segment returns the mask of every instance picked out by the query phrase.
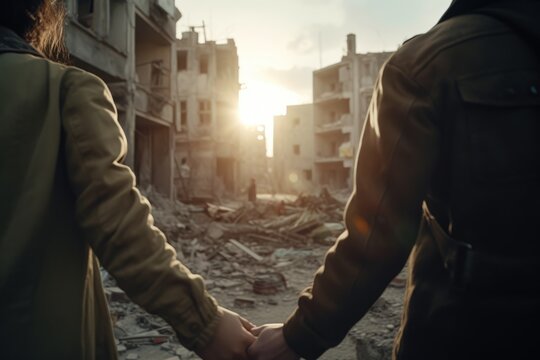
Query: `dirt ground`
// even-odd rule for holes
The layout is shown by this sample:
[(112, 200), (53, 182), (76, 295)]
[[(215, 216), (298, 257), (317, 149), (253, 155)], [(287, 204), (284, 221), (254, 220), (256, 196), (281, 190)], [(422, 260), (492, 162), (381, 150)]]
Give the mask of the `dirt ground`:
[[(255, 206), (239, 205), (235, 207), (208, 205), (206, 209), (176, 202), (172, 203), (151, 192), (149, 197), (154, 206), (153, 213), (158, 227), (164, 231), (169, 241), (177, 250), (179, 259), (194, 272), (203, 276), (209, 291), (221, 305), (242, 315), (257, 325), (269, 323), (283, 322), (295, 308), (299, 293), (310, 284), (316, 271), (323, 263), (325, 254), (343, 227), (341, 220), (343, 201), (336, 201), (327, 194), (322, 197), (307, 196), (281, 206), (276, 215), (275, 200)], [(159, 360), (198, 359), (196, 355), (181, 346), (176, 339), (171, 328), (160, 318), (148, 314), (130, 301), (107, 273), (103, 270), (104, 281), (114, 322), (118, 351), (122, 360), (151, 359)], [(392, 343), (399, 326), (402, 310), (405, 275), (404, 270), (390, 285), (364, 318), (355, 325), (340, 345), (326, 352), (320, 359), (327, 360), (386, 360), (391, 358)]]
[[(210, 293), (224, 306), (242, 315), (257, 325), (284, 321), (295, 308), (300, 291), (309, 285), (314, 273), (322, 262), (327, 247), (316, 245), (314, 249), (306, 252), (282, 272), (287, 280), (287, 289), (274, 295), (254, 295), (252, 285), (240, 279), (235, 283), (234, 276), (227, 281), (209, 280)], [(398, 328), (402, 309), (403, 289), (390, 286), (367, 314), (351, 331), (340, 345), (326, 352), (320, 359), (327, 360), (377, 360), (390, 359), (392, 342)], [(117, 335), (130, 335), (143, 334), (154, 328), (167, 327), (159, 318), (146, 314), (133, 303), (112, 303), (113, 313), (120, 311), (127, 315), (117, 323)], [(199, 359), (196, 355), (181, 347), (173, 336), (171, 341), (165, 344), (150, 346), (136, 346), (121, 353), (121, 359), (135, 358), (134, 354), (138, 355), (137, 359), (154, 359), (158, 360), (173, 359)], [(234, 301), (245, 298), (254, 300), (254, 304), (242, 304)], [(143, 319), (149, 319), (155, 323), (148, 326)], [(363, 344), (357, 349), (358, 343)], [(167, 332), (172, 335), (172, 329)], [(210, 269), (209, 274), (214, 272)]]

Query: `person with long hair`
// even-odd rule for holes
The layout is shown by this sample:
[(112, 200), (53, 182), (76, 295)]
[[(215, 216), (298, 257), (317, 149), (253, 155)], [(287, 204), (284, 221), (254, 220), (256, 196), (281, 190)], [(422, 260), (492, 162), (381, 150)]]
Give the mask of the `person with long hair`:
[(181, 343), (205, 359), (246, 359), (246, 349), (254, 340), (250, 323), (238, 315), (219, 306), (206, 290), (202, 278), (193, 274), (177, 260), (175, 250), (167, 243), (163, 233), (154, 227), (149, 205), (135, 187), (135, 176), (122, 162), (127, 150), (126, 139), (118, 123), (116, 109), (107, 86), (97, 77), (74, 67), (65, 66), (55, 61), (65, 57), (63, 35), (65, 10), (62, 0), (3, 0), (0, 8), (0, 359), (116, 359), (117, 355), (110, 317), (100, 277), (100, 264), (110, 273), (129, 297), (149, 312), (159, 315), (171, 325)]

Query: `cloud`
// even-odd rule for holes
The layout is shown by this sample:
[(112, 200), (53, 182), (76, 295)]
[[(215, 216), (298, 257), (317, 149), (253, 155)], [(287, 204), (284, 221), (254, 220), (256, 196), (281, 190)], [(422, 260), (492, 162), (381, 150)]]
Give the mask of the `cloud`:
[(314, 23), (304, 27), (304, 29), (292, 40), (287, 43), (287, 50), (299, 55), (304, 55), (313, 54), (319, 51), (333, 50), (343, 48), (346, 43), (346, 32), (343, 27), (332, 24), (324, 23)]
[(287, 50), (304, 55), (312, 53), (317, 50), (317, 46), (314, 40), (313, 36), (311, 36), (307, 33), (302, 33), (295, 38), (291, 41), (287, 43)]
[(260, 76), (265, 80), (287, 89), (298, 94), (302, 97), (308, 100), (311, 99), (312, 85), (312, 74), (315, 69), (308, 67), (296, 67), (296, 66), (289, 69), (284, 69), (266, 68), (260, 71)]

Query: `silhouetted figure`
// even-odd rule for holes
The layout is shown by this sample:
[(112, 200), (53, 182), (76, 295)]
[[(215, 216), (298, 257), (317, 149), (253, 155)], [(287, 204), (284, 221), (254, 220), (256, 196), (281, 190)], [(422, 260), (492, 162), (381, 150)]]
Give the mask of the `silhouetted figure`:
[(328, 253), (312, 284), (300, 297), (297, 308), (283, 326), (273, 325), (262, 331), (249, 352), (253, 360), (316, 358), (329, 348), (340, 343), (354, 324), (362, 318), (409, 259), (409, 274), (402, 319), (395, 343), (393, 359), (400, 360), (538, 359), (540, 311), (540, 238), (538, 228), (540, 207), (540, 0), (456, 0), (434, 29), (405, 42), (381, 69), (363, 131), (356, 168), (355, 187), (345, 214), (346, 230)]
[(255, 203), (257, 199), (257, 189), (256, 182), (255, 178), (251, 178), (250, 181), (250, 183), (248, 187), (248, 201)]
[(180, 171), (180, 178), (183, 196), (183, 200), (190, 201), (191, 199), (191, 191), (190, 187), (191, 183), (191, 169), (187, 162), (187, 158), (182, 158), (181, 162)]

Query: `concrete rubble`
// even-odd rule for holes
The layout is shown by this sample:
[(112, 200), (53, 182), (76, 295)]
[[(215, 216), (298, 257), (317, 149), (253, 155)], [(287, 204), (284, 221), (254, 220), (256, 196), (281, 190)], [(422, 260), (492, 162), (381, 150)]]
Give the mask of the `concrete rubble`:
[[(327, 249), (344, 229), (342, 222), (344, 202), (338, 200), (325, 190), (319, 195), (300, 195), (293, 201), (261, 200), (254, 204), (231, 201), (223, 205), (210, 204), (190, 205), (167, 199), (149, 186), (143, 193), (151, 202), (156, 225), (165, 233), (169, 242), (177, 251), (179, 259), (193, 271), (205, 277), (207, 287), (220, 303), (248, 318), (256, 324), (284, 321), (289, 313), (294, 309), (299, 292), (308, 285), (318, 267), (322, 265)], [(197, 359), (196, 355), (182, 347), (178, 342), (171, 328), (158, 317), (148, 314), (131, 302), (115, 282), (113, 278), (103, 271), (104, 282), (113, 317), (117, 346), (121, 359)], [(368, 314), (351, 332), (342, 346), (323, 355), (322, 359), (390, 359), (392, 342), (399, 325), (405, 275), (400, 275)]]

